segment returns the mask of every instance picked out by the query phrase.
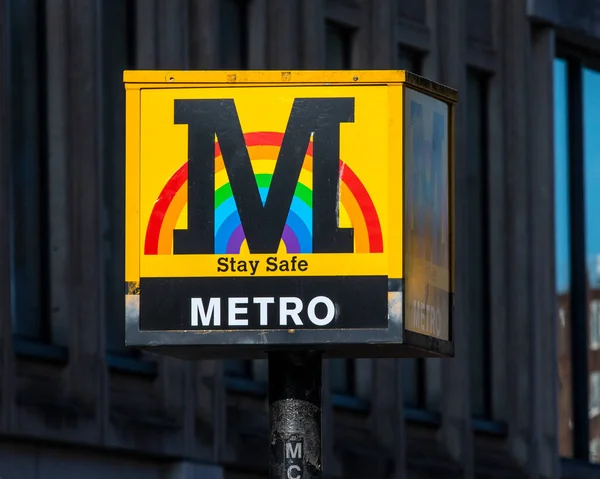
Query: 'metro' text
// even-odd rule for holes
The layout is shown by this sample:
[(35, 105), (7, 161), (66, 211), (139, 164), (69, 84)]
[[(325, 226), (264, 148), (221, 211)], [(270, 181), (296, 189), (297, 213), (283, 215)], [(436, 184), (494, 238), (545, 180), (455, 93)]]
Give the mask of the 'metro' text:
[[(277, 298), (273, 297), (236, 297), (224, 298), (212, 297), (207, 299), (199, 298), (191, 298), (191, 326), (196, 327), (200, 326), (209, 328), (222, 326), (222, 320), (226, 321), (228, 327), (249, 327), (248, 312), (248, 305), (258, 309), (260, 326), (269, 326), (269, 321), (276, 320), (279, 326), (288, 326), (292, 328), (302, 327), (308, 321), (316, 326), (327, 326), (334, 318), (336, 314), (335, 305), (331, 299), (325, 296), (317, 296), (310, 300), (305, 310), (303, 300), (294, 296)], [(269, 315), (269, 305), (277, 305), (276, 315)], [(226, 317), (222, 318), (222, 301), (226, 303), (227, 311)]]

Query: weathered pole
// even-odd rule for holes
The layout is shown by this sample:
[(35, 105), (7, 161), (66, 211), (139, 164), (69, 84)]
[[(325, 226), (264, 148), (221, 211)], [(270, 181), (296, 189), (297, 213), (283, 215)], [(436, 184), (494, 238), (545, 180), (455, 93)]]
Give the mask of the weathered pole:
[(269, 396), (270, 418), (269, 470), (271, 479), (310, 479), (322, 477), (321, 433), (321, 412), (322, 360), (321, 353), (313, 351), (283, 352), (269, 352)]

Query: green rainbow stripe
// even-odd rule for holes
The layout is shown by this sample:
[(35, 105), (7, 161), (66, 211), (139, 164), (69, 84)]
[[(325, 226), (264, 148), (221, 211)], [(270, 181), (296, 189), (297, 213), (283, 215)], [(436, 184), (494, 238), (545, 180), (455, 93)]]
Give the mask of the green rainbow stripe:
[[(294, 192), (294, 196), (299, 198), (311, 208), (312, 208), (312, 191), (305, 185), (301, 183), (298, 183)], [(215, 192), (215, 208), (219, 207), (222, 203), (233, 195), (230, 183), (228, 183), (218, 188)], [(256, 174), (255, 177), (258, 188), (269, 188), (272, 180), (273, 174)]]

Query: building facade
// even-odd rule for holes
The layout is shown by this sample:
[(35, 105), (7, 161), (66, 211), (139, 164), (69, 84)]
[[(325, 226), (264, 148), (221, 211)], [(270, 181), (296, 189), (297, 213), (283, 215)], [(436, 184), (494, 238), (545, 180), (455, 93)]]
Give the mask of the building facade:
[(123, 286), (124, 101), (122, 71), (128, 69), (406, 69), (458, 89), (456, 152), (456, 284), (455, 359), (400, 360), (329, 360), (324, 364), (323, 415), (324, 472), (327, 478), (600, 478), (600, 357), (600, 293), (589, 261), (597, 255), (594, 214), (600, 211), (600, 196), (594, 196), (600, 161), (594, 142), (600, 101), (593, 88), (600, 57), (600, 2), (593, 0), (0, 0), (0, 226), (0, 360), (0, 479), (52, 479), (60, 477), (182, 479), (256, 479), (266, 477), (268, 415), (265, 361), (182, 361), (128, 350), (124, 347)]

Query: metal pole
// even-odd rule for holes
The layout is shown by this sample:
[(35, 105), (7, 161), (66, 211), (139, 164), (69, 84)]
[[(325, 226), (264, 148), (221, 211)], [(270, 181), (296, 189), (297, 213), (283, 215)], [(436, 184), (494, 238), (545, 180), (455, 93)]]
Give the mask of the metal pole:
[(273, 352), (268, 354), (269, 368), (270, 445), (269, 462), (270, 479), (313, 479), (322, 477), (321, 444), (321, 413), (322, 359), (320, 353), (311, 351), (301, 352)]

